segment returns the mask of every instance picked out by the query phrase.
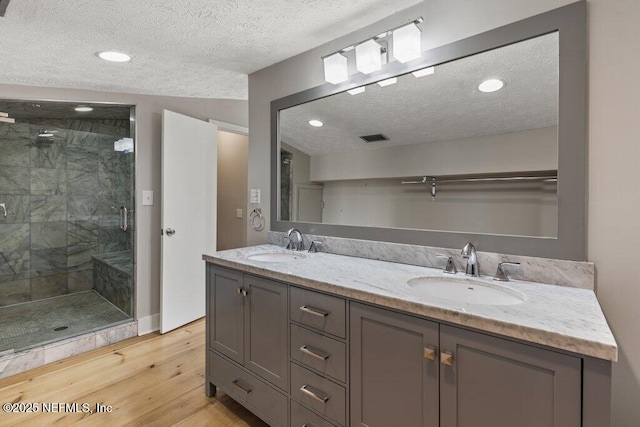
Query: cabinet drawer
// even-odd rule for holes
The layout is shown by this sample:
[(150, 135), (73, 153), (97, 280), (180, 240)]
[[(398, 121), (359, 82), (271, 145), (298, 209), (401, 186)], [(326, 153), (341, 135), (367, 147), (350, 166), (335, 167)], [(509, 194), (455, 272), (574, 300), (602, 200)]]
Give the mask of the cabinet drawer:
[(288, 398), (254, 376), (215, 353), (209, 351), (210, 361), (210, 370), (209, 375), (215, 385), (220, 387), (232, 397), (273, 426), (287, 426)]
[(291, 299), (290, 314), (291, 320), (315, 328), (319, 330), (342, 338), (346, 338), (346, 303), (344, 299), (338, 298), (299, 288), (291, 287)]
[(310, 411), (294, 401), (292, 401), (291, 406), (291, 427), (335, 427), (334, 425), (315, 414)]
[(345, 388), (306, 369), (294, 363), (291, 363), (291, 397), (297, 400), (312, 408), (324, 416), (342, 425), (345, 425), (346, 413), (346, 393)]
[(311, 331), (296, 325), (291, 325), (291, 357), (302, 364), (317, 370), (342, 382), (346, 382), (346, 345), (342, 342), (336, 340)]

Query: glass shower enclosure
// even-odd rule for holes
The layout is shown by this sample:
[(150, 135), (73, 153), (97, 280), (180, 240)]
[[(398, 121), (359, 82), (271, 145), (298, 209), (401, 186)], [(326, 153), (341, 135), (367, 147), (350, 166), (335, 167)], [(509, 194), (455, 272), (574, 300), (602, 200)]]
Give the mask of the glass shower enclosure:
[(133, 320), (134, 315), (134, 232), (135, 228), (134, 193), (135, 162), (134, 107), (125, 105), (36, 101), (0, 100), (0, 111), (15, 119), (15, 123), (0, 122), (0, 356)]

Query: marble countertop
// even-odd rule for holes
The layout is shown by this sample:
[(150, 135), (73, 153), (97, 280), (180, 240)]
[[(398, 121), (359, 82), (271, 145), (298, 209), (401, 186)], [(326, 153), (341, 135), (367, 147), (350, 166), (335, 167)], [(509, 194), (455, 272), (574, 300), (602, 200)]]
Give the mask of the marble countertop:
[[(278, 246), (270, 245), (261, 245), (217, 252), (212, 255), (203, 255), (203, 259), (208, 262), (285, 282), (395, 309), (443, 321), (529, 342), (611, 361), (617, 361), (617, 345), (594, 292), (590, 290), (512, 280), (498, 285), (526, 295), (526, 301), (516, 305), (485, 305), (461, 303), (441, 298), (419, 296), (406, 282), (412, 278), (433, 276), (445, 277), (441, 270), (431, 268), (325, 253), (295, 252), (305, 257), (287, 262), (265, 262), (250, 260), (249, 256), (262, 253), (289, 252)], [(488, 285), (494, 286), (491, 279), (484, 277)], [(464, 278), (464, 273), (458, 273), (455, 277)]]

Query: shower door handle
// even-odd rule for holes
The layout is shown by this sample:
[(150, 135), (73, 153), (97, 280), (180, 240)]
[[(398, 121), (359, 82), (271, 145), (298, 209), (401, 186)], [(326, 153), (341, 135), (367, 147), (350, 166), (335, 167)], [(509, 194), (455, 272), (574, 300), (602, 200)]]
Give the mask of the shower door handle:
[(121, 230), (126, 232), (128, 228), (128, 209), (124, 206), (123, 205), (120, 209), (120, 228)]

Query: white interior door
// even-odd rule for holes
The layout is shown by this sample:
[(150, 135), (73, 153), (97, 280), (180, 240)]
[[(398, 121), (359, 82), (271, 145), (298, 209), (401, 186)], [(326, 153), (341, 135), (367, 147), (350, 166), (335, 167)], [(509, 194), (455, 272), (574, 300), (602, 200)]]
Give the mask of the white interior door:
[(162, 154), (162, 230), (161, 312), (160, 316), (161, 334), (205, 316), (205, 264), (202, 259), (202, 253), (213, 253), (216, 249), (216, 232), (217, 148), (216, 143), (217, 127), (213, 124), (169, 111), (163, 110)]
[(305, 184), (296, 184), (295, 187), (296, 200), (295, 205), (296, 216), (295, 220), (302, 222), (309, 222), (322, 223), (322, 206), (323, 186), (321, 185)]

